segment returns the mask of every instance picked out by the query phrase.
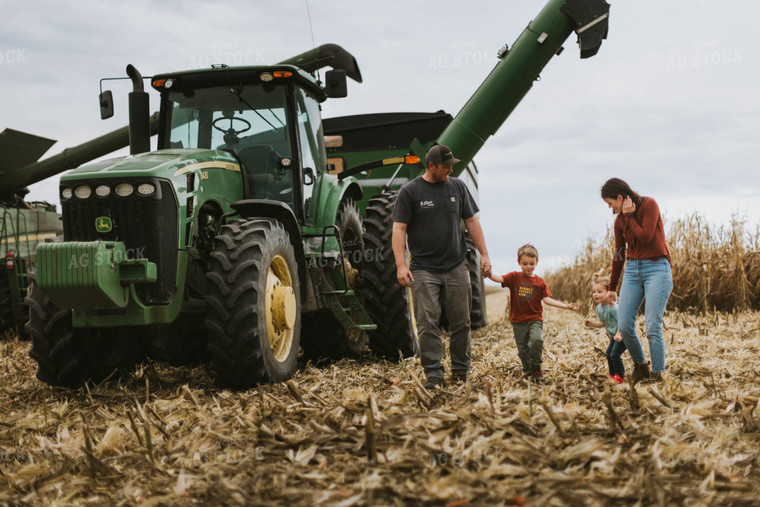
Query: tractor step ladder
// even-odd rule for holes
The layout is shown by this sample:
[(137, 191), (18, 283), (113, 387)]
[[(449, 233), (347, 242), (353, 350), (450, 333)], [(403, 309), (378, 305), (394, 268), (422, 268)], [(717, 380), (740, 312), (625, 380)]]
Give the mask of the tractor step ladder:
[(344, 288), (335, 289), (330, 284), (322, 270), (317, 267), (312, 268), (319, 277), (319, 289), (326, 305), (346, 330), (354, 329), (369, 330), (374, 330), (378, 328), (372, 321), (356, 295), (355, 291), (349, 288), (342, 240), (339, 228), (334, 225), (328, 225), (323, 228), (321, 236), (321, 260), (325, 258), (324, 253), (326, 239), (331, 236), (337, 239), (340, 249), (339, 261), (341, 266), (342, 280), (336, 280), (336, 284), (342, 283)]

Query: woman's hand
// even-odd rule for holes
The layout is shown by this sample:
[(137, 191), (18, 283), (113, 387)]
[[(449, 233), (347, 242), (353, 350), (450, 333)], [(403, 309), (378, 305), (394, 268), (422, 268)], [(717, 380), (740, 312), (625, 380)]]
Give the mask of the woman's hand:
[(622, 337), (620, 331), (618, 331), (614, 336), (614, 341), (618, 342), (622, 342)]
[(632, 200), (630, 196), (628, 196), (624, 198), (622, 206), (622, 212), (623, 214), (627, 214), (635, 212), (636, 208), (635, 204)]

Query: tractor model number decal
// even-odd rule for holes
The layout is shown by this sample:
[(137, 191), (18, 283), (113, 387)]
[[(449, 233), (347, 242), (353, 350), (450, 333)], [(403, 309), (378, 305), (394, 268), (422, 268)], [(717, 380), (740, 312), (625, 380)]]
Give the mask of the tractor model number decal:
[(98, 217), (95, 221), (95, 225), (97, 232), (102, 233), (106, 233), (112, 231), (112, 222), (110, 217)]
[[(239, 164), (229, 162), (213, 161), (208, 162), (194, 163), (178, 169), (174, 172), (173, 176), (177, 176), (203, 169), (219, 169), (236, 172), (242, 172)], [(208, 179), (207, 171), (201, 171), (201, 179)], [(202, 176), (205, 172), (206, 177)]]

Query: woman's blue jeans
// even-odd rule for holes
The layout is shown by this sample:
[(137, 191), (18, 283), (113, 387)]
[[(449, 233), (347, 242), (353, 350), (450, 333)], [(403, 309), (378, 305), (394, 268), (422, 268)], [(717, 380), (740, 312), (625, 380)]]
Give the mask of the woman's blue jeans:
[(618, 308), (618, 325), (624, 342), (634, 362), (639, 364), (647, 359), (636, 331), (636, 317), (642, 302), (646, 299), (645, 312), (646, 334), (648, 340), (653, 372), (663, 372), (665, 368), (665, 343), (662, 331), (662, 319), (668, 299), (673, 287), (671, 267), (666, 256), (655, 260), (643, 259), (629, 259), (626, 264), (620, 292)]

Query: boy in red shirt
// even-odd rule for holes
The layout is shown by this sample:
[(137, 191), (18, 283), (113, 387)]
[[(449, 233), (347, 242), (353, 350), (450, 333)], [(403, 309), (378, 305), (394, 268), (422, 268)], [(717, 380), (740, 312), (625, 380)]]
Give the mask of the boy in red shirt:
[(512, 324), (519, 356), (522, 363), (524, 373), (531, 376), (532, 380), (537, 383), (541, 383), (544, 379), (541, 369), (543, 342), (542, 334), (543, 322), (542, 317), (543, 309), (542, 302), (555, 307), (579, 312), (579, 306), (573, 303), (568, 304), (553, 299), (546, 283), (542, 278), (533, 274), (538, 260), (538, 252), (532, 245), (526, 244), (518, 249), (518, 262), (522, 270), (513, 272), (502, 276), (491, 274), (488, 278), (510, 289), (510, 320)]

